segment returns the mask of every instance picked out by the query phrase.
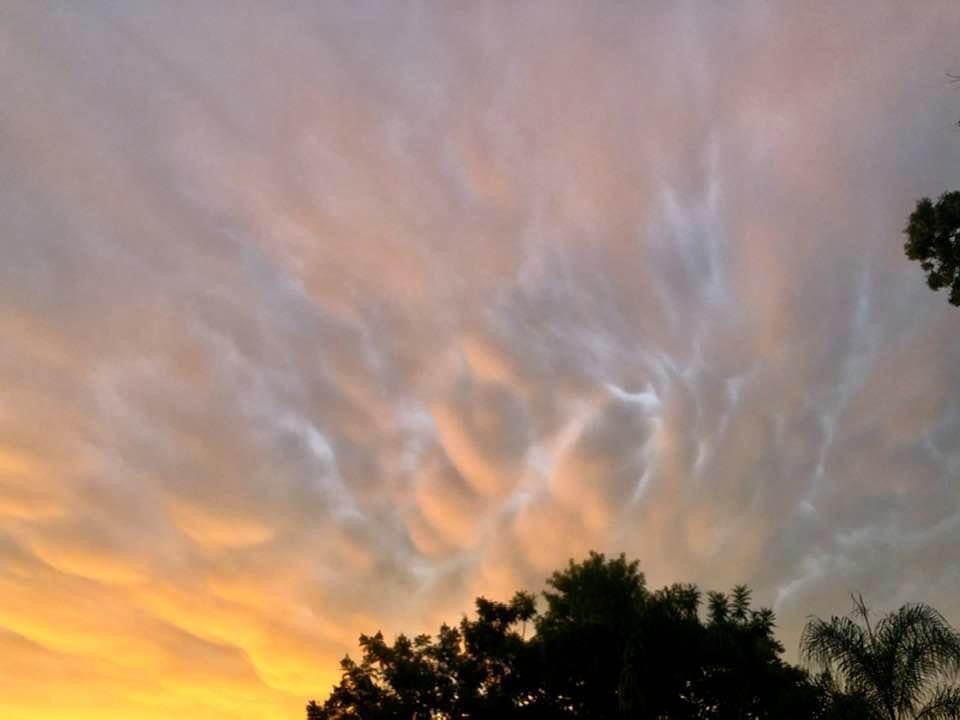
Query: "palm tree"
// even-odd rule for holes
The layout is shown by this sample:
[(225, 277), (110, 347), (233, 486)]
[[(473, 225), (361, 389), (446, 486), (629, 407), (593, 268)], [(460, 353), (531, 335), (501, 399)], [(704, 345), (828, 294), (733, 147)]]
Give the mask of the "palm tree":
[(813, 618), (809, 620), (802, 634), (800, 645), (801, 657), (807, 664), (823, 672), (829, 682), (842, 693), (847, 701), (858, 700), (862, 708), (860, 716), (876, 720), (960, 720), (960, 687), (954, 683), (960, 673), (960, 635), (934, 608), (921, 604), (908, 604), (887, 615), (874, 625), (862, 597), (854, 597), (854, 608), (850, 617), (831, 617), (829, 621)]

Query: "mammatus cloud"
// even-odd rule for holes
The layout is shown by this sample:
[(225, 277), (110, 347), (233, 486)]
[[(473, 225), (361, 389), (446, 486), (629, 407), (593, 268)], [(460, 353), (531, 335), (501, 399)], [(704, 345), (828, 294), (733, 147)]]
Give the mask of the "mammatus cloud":
[(956, 3), (749, 3), (731, 11), (690, 4), (451, 6), (426, 4), (11, 2), (0, 11), (0, 251), (0, 713), (6, 718), (277, 718), (298, 716), (306, 697), (322, 695), (336, 678), (336, 663), (361, 631), (429, 628), (468, 609), (472, 596), (538, 587), (546, 572), (592, 548), (639, 557), (652, 585), (685, 579), (721, 589), (745, 581), (776, 611), (791, 650), (806, 614), (844, 611), (852, 589), (881, 607), (923, 599), (960, 622), (960, 489), (960, 353), (951, 312), (902, 257), (899, 230), (915, 198), (960, 184), (960, 140), (950, 129), (958, 108), (943, 72), (960, 68)]

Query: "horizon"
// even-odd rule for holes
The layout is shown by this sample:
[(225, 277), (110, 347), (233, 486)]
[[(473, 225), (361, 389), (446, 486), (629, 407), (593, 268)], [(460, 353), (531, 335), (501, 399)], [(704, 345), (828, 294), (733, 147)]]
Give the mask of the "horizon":
[(879, 611), (923, 601), (960, 624), (960, 344), (955, 339), (959, 315), (904, 256), (904, 227), (917, 199), (960, 189), (960, 65), (960, 2), (743, 2), (734, 11), (700, 3), (393, 3), (66, 1), (11, 0), (0, 5), (0, 216), (4, 217), (0, 292), (0, 716), (19, 720), (188, 716), (200, 720), (300, 718), (306, 700), (325, 697), (361, 632), (430, 632), (472, 610), (474, 598), (541, 590), (547, 574), (593, 550), (637, 559), (651, 589), (680, 580), (718, 591), (747, 583), (758, 606), (772, 607), (790, 660), (807, 615), (847, 614), (851, 592)]

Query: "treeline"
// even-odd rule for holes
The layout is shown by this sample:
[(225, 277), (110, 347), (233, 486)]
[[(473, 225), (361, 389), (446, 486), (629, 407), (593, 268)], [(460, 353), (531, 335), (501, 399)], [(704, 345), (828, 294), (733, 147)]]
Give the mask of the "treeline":
[(775, 619), (772, 610), (752, 608), (749, 589), (740, 585), (728, 593), (702, 593), (695, 585), (677, 584), (651, 592), (636, 562), (591, 553), (590, 557), (551, 575), (541, 612), (533, 595), (519, 591), (507, 604), (478, 598), (475, 619), (463, 618), (458, 627), (442, 626), (436, 636), (397, 637), (391, 645), (381, 634), (360, 637), (361, 660), (343, 659), (342, 678), (323, 704), (308, 703), (307, 720), (361, 719), (366, 720), (420, 720), (585, 718), (841, 720), (936, 720), (960, 718), (960, 636), (938, 613), (925, 605), (908, 605), (876, 622), (858, 600), (852, 616), (809, 621), (801, 643), (802, 668), (783, 661), (784, 646), (774, 637)]

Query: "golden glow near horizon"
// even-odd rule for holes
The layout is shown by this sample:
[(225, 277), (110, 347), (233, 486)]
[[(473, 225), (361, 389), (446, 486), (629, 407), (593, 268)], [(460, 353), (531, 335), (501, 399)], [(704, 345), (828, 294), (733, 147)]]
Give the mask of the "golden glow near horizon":
[(652, 585), (684, 579), (715, 589), (746, 581), (776, 612), (790, 654), (806, 614), (845, 611), (850, 589), (881, 607), (921, 599), (960, 619), (956, 550), (960, 546), (958, 318), (902, 257), (899, 230), (915, 198), (960, 185), (960, 141), (951, 127), (960, 113), (943, 71), (960, 72), (957, 3), (748, 3), (731, 10), (696, 4), (496, 4), (35, 2), (14, 0), (0, 7), (0, 671), (2, 720), (93, 719), (276, 720), (301, 717), (307, 699), (324, 697), (360, 631), (430, 630), (470, 609), (472, 597), (538, 588), (548, 572), (591, 548), (638, 557)]

